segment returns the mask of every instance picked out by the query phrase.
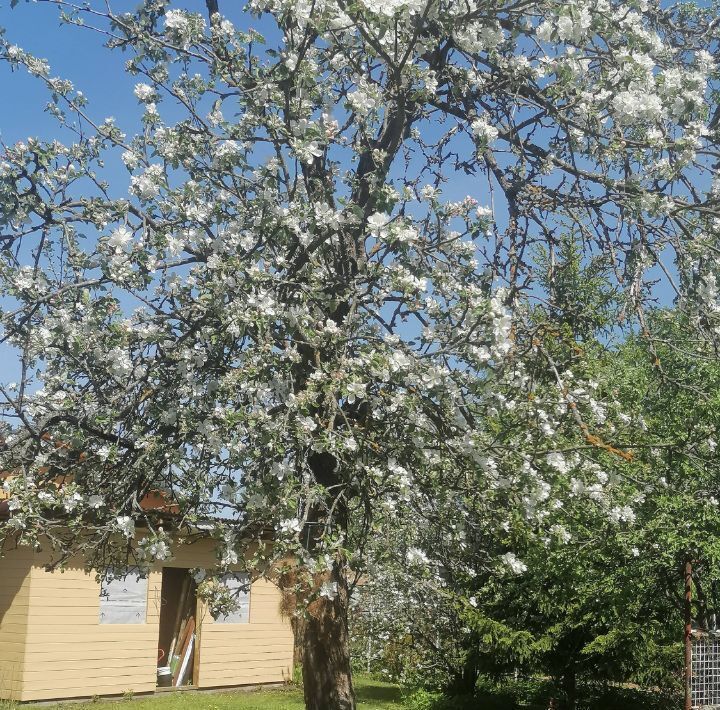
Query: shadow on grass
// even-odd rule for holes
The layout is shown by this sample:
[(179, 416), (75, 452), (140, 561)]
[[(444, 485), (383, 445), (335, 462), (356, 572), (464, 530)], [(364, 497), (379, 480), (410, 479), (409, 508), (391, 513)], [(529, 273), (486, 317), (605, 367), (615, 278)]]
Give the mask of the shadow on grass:
[[(578, 710), (673, 710), (679, 706), (679, 697), (656, 692), (618, 688), (599, 688), (591, 686), (586, 686), (581, 689), (577, 704)], [(538, 689), (533, 692), (512, 693), (498, 689), (494, 692), (479, 692), (471, 699), (446, 706), (440, 703), (435, 710), (471, 710), (545, 710), (549, 707), (550, 699), (554, 694), (548, 689)]]
[[(557, 696), (553, 688), (548, 682), (541, 680), (514, 681), (507, 679), (500, 681), (490, 681), (486, 679), (480, 682), (476, 693), (471, 696), (457, 697), (447, 697), (440, 693), (420, 689), (413, 692), (406, 698), (405, 705), (409, 710), (547, 710), (551, 704), (550, 699)], [(680, 706), (678, 696), (671, 692), (665, 693), (614, 686), (601, 686), (590, 684), (585, 684), (580, 686), (577, 710), (673, 710)]]
[(356, 686), (356, 694), (358, 702), (378, 701), (382, 701), (399, 703), (402, 699), (402, 692), (399, 687), (390, 685), (380, 682), (375, 682), (367, 678)]

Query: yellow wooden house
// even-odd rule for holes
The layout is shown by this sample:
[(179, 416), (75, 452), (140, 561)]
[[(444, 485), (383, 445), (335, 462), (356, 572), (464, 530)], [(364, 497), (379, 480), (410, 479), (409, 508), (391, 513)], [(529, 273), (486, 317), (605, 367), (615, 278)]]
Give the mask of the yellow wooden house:
[[(160, 563), (144, 577), (138, 576), (129, 583), (101, 583), (80, 565), (67, 564), (65, 571), (46, 572), (47, 555), (26, 548), (8, 549), (0, 560), (0, 700), (35, 701), (156, 692), (160, 676), (158, 668), (169, 667), (169, 656), (175, 646), (176, 669), (168, 679), (171, 685), (204, 689), (285, 682), (292, 677), (293, 637), (290, 622), (281, 615), (281, 593), (270, 581), (257, 580), (243, 590), (243, 603), (235, 613), (214, 620), (203, 602), (187, 592), (190, 568), (212, 569), (216, 559), (213, 540), (202, 540), (191, 545), (177, 546), (170, 561)], [(179, 599), (184, 592), (193, 613), (192, 633), (185, 623), (187, 654), (171, 631), (180, 618)]]

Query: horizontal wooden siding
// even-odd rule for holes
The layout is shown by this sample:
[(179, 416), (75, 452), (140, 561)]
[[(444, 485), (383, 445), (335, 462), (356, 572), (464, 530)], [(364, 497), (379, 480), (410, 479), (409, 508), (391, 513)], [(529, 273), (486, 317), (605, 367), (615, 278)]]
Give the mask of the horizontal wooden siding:
[(23, 667), (30, 593), (30, 573), (33, 557), (32, 551), (25, 548), (5, 550), (5, 556), (0, 558), (0, 700), (19, 700), (21, 696)]
[[(100, 586), (94, 575), (86, 573), (80, 565), (69, 565), (65, 571), (48, 572), (43, 569), (44, 557), (36, 554), (29, 574), (30, 561), (26, 561), (26, 580), (21, 594), (13, 597), (14, 609), (23, 611), (8, 617), (8, 628), (20, 634), (13, 658), (24, 658), (21, 678), (11, 667), (4, 671), (9, 674), (15, 673), (14, 690), (16, 700), (26, 701), (151, 692), (155, 690), (162, 575), (160, 567), (151, 572), (148, 581), (148, 600), (146, 624), (100, 624), (98, 620)], [(250, 621), (244, 624), (215, 624), (205, 608), (199, 604), (200, 644), (196, 683), (200, 687), (212, 687), (281, 682), (291, 677), (293, 654), (292, 632), (289, 623), (280, 616), (280, 592), (272, 583), (261, 580), (252, 585), (250, 597)], [(211, 540), (178, 548), (168, 566), (184, 568), (213, 568), (215, 557)]]

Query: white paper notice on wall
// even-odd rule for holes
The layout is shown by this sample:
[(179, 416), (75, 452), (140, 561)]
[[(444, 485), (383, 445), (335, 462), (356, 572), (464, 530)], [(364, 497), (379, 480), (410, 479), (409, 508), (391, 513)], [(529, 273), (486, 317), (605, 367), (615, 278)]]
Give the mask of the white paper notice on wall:
[(113, 569), (108, 571), (101, 584), (100, 599), (99, 622), (103, 624), (142, 624), (146, 622), (148, 582), (147, 577), (142, 577), (136, 569), (124, 570)]
[(215, 620), (216, 623), (249, 623), (250, 601), (250, 588), (249, 575), (245, 573), (230, 573), (225, 575), (221, 578), (221, 582), (229, 589), (238, 605), (235, 610), (225, 615), (218, 616)]

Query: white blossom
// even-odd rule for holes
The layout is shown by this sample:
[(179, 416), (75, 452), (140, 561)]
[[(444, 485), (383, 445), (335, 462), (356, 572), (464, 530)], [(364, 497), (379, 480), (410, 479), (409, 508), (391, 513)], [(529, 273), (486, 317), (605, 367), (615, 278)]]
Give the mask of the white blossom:
[(412, 565), (426, 565), (429, 563), (429, 559), (425, 553), (421, 549), (417, 548), (411, 548), (407, 551), (406, 558), (408, 563)]
[(281, 533), (286, 534), (294, 534), (300, 532), (302, 529), (302, 522), (297, 518), (288, 518), (280, 521), (278, 527)]
[(117, 229), (113, 232), (108, 240), (108, 245), (114, 248), (123, 249), (133, 238), (132, 232), (127, 227), (123, 226)]
[(513, 574), (520, 575), (527, 571), (527, 565), (520, 560), (514, 553), (508, 552), (501, 556), (503, 562), (510, 570)]
[(338, 589), (337, 582), (332, 581), (328, 581), (323, 583), (321, 587), (319, 592), (320, 596), (331, 600), (336, 598), (338, 593)]
[(134, 89), (134, 93), (137, 98), (142, 102), (146, 102), (152, 100), (155, 95), (155, 89), (151, 86), (145, 83), (138, 83)]
[(482, 145), (486, 146), (490, 145), (498, 138), (499, 132), (497, 128), (489, 123), (488, 117), (484, 115), (474, 120), (471, 125), (471, 129), (473, 134), (479, 141)]
[(135, 532), (135, 524), (133, 520), (130, 516), (125, 515), (116, 517), (115, 525), (116, 529), (129, 539), (133, 537)]
[(546, 458), (547, 463), (553, 468), (561, 473), (567, 473), (571, 468), (571, 466), (563, 455), (558, 452), (549, 453)]

